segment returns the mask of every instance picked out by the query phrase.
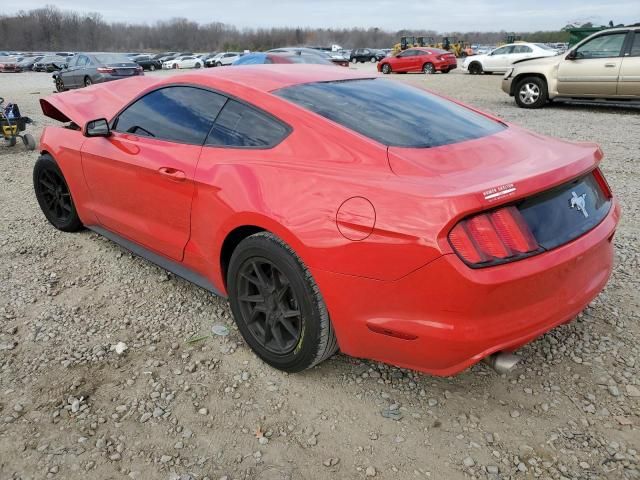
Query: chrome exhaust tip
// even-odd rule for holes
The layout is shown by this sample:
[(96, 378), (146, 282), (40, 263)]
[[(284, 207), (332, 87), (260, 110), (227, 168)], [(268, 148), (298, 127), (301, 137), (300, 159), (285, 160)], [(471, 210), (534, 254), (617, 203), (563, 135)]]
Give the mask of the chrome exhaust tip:
[(485, 358), (484, 357), (483, 362), (492, 367), (496, 372), (500, 374), (504, 374), (508, 373), (521, 361), (521, 357), (512, 353), (504, 352), (497, 352)]

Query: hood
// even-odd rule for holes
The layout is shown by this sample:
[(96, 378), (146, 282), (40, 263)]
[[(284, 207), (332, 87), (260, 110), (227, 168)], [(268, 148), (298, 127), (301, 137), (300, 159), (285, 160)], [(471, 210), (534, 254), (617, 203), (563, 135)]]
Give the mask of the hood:
[(551, 65), (559, 63), (564, 59), (564, 55), (552, 55), (550, 56), (546, 56), (531, 58), (524, 59), (513, 62), (512, 65), (519, 65), (523, 64), (530, 65)]
[[(512, 190), (510, 197), (528, 195), (575, 177), (594, 168), (602, 157), (602, 152), (595, 143), (577, 143), (559, 140), (529, 132), (517, 127), (511, 126), (503, 131), (486, 137), (433, 148), (409, 148), (389, 147), (388, 152), (389, 165), (395, 174), (420, 185), (432, 197), (469, 196), (482, 201), (495, 189)], [(497, 195), (489, 199), (498, 198), (503, 196)]]
[(126, 105), (147, 89), (158, 82), (151, 77), (137, 76), (136, 77), (96, 85), (86, 88), (55, 94), (39, 100), (44, 115), (62, 122), (72, 122), (79, 126), (83, 126), (89, 121), (105, 117), (109, 121)]

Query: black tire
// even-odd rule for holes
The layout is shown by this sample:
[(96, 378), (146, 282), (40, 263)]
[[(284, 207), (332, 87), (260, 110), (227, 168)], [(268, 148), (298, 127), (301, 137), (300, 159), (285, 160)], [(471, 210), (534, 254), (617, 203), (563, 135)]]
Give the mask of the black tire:
[(470, 63), (468, 67), (468, 72), (473, 75), (477, 75), (483, 73), (483, 68), (482, 66), (479, 62), (475, 61)]
[(201, 64), (200, 63), (196, 63), (194, 68), (198, 69), (201, 68)]
[(383, 74), (389, 74), (393, 71), (392, 70), (391, 66), (387, 63), (385, 63), (384, 65), (383, 63), (381, 70)]
[(515, 100), (517, 105), (522, 108), (534, 109), (543, 107), (547, 102), (548, 96), (547, 85), (543, 78), (537, 77), (526, 77), (518, 81), (514, 93)]
[(437, 73), (433, 64), (429, 62), (428, 62), (424, 64), (422, 69), (423, 73), (428, 74), (432, 74)]
[(84, 86), (87, 87), (91, 86), (93, 82), (92, 82), (91, 78), (87, 76), (84, 80)]
[(356, 59), (355, 57), (351, 59), (351, 61), (353, 64), (357, 64), (358, 62), (357, 57)]
[(15, 136), (11, 136), (13, 137), (9, 137), (8, 141), (7, 139), (8, 145), (8, 146), (12, 147), (16, 145), (17, 141)]
[(154, 66), (153, 64), (149, 66), (149, 70), (151, 71), (155, 71), (156, 69), (155, 64)]
[(448, 69), (444, 69), (440, 71), (442, 72), (440, 73), (447, 74), (451, 71)]
[(172, 69), (176, 69), (178, 68), (178, 64), (176, 63), (175, 62), (172, 66)]
[(82, 229), (83, 225), (78, 215), (66, 181), (61, 171), (53, 158), (49, 154), (44, 154), (39, 157), (34, 166), (33, 175), (33, 179), (35, 194), (40, 207), (48, 221), (59, 230), (67, 232), (74, 232)]
[(220, 62), (218, 62), (214, 65), (217, 67), (221, 67), (222, 65), (222, 63)]
[(59, 75), (55, 79), (55, 85), (56, 89), (58, 92), (62, 92), (66, 90), (62, 79)]
[(371, 57), (370, 60), (371, 63), (375, 63), (377, 61), (376, 58), (377, 57)]
[(31, 151), (35, 150), (36, 146), (36, 142), (34, 138), (31, 134), (27, 133), (23, 135), (22, 136), (22, 140), (25, 147), (26, 148)]
[(232, 255), (227, 275), (227, 282), (230, 302), (236, 323), (246, 342), (259, 357), (274, 368), (289, 372), (297, 372), (313, 367), (333, 355), (338, 349), (337, 340), (325, 305), (318, 287), (302, 261), (286, 243), (271, 233), (262, 232), (246, 238), (237, 246)]

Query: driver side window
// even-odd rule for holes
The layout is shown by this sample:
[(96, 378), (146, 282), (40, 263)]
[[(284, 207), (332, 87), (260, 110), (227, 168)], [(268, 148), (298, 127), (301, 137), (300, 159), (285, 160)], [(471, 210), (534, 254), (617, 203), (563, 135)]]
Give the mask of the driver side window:
[(414, 56), (415, 54), (415, 50), (407, 50), (399, 54), (400, 57), (407, 57)]
[(578, 47), (576, 51), (576, 57), (582, 59), (605, 58), (616, 57), (620, 56), (622, 47), (627, 34), (626, 32), (616, 33), (617, 34), (603, 35), (595, 38)]
[(218, 114), (227, 100), (225, 96), (209, 91), (192, 87), (166, 87), (152, 92), (141, 98), (124, 110), (119, 116), (114, 126), (114, 131), (164, 140), (197, 145), (202, 145)]

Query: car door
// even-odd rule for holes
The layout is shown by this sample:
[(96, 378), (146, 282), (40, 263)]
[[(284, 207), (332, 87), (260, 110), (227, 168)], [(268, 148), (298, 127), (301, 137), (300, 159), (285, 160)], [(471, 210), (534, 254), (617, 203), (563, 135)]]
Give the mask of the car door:
[(600, 96), (607, 97), (616, 95), (618, 84), (618, 78), (622, 62), (622, 50), (628, 31), (606, 33), (593, 37), (570, 51), (560, 63), (558, 69), (558, 91), (561, 96)]
[(200, 88), (184, 86), (169, 86), (152, 91), (128, 106), (112, 121), (113, 131), (110, 137), (87, 138), (82, 148), (82, 163), (84, 175), (90, 191), (92, 206), (101, 226), (151, 250), (177, 261), (182, 260), (184, 248), (190, 236), (190, 211), (194, 188), (193, 180), (198, 159), (208, 132), (226, 100), (224, 96)]
[(509, 57), (509, 62), (507, 67), (517, 61), (532, 57), (533, 55), (533, 49), (526, 45), (515, 45), (512, 53), (508, 55)]
[(483, 65), (483, 69), (487, 71), (506, 71), (509, 64), (510, 66), (509, 58), (515, 47), (514, 45), (506, 45), (495, 50), (490, 53), (486, 58)]
[(396, 60), (393, 65), (393, 70), (397, 72), (406, 72), (410, 70), (413, 62), (415, 62), (415, 57), (418, 52), (414, 49), (410, 49), (404, 51), (397, 55)]
[(68, 63), (66, 68), (62, 69), (59, 73), (66, 88), (74, 88), (77, 86), (75, 76), (75, 71), (77, 68), (77, 62), (80, 56), (76, 56), (71, 59)]
[(617, 95), (624, 96), (632, 96), (640, 98), (640, 31), (635, 31), (635, 33), (630, 33), (630, 38), (627, 39), (628, 45), (622, 59), (618, 82)]
[(73, 71), (73, 78), (74, 86), (80, 87), (84, 85), (84, 81), (85, 71), (89, 64), (89, 58), (85, 55), (78, 55), (77, 60), (75, 67)]

